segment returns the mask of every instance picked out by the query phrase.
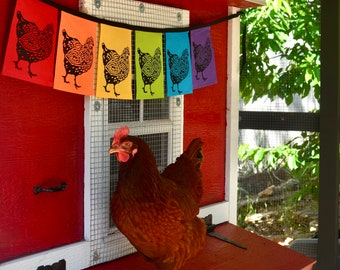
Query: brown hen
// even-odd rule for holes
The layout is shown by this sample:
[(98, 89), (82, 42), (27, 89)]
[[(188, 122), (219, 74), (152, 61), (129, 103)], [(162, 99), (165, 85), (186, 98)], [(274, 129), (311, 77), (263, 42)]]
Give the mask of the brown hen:
[(203, 160), (202, 150), (203, 142), (198, 138), (193, 140), (184, 153), (174, 163), (170, 165), (160, 175), (158, 171), (155, 159), (151, 150), (145, 141), (137, 137), (128, 135), (130, 130), (126, 127), (122, 127), (114, 135), (112, 146), (109, 150), (110, 155), (115, 152), (120, 163), (119, 178), (117, 187), (112, 199), (111, 207), (112, 217), (118, 229), (127, 237), (131, 244), (160, 270), (173, 270), (180, 269), (188, 259), (194, 256), (206, 245), (206, 226), (203, 220), (197, 217), (199, 210), (198, 204), (203, 193), (200, 167)]

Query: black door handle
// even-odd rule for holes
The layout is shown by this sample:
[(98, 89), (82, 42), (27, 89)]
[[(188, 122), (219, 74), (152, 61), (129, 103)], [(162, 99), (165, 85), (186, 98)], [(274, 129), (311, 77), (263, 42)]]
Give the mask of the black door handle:
[(42, 192), (58, 192), (63, 191), (65, 190), (67, 186), (66, 182), (61, 182), (61, 185), (59, 186), (52, 187), (46, 188), (38, 186), (35, 186), (33, 189), (35, 195), (36, 195)]

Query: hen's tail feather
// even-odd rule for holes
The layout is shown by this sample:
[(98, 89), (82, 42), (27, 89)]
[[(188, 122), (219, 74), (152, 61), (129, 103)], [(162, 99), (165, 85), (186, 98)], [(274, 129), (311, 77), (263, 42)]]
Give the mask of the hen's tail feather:
[(192, 160), (193, 164), (196, 169), (200, 169), (200, 167), (204, 159), (204, 157), (202, 151), (203, 147), (203, 143), (201, 139), (199, 138), (195, 138), (197, 139), (193, 139), (187, 148), (185, 152), (188, 157)]

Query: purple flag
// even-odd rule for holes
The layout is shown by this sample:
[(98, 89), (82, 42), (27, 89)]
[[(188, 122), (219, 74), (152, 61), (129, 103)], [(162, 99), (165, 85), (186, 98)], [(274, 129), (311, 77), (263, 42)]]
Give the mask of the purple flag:
[(194, 89), (200, 88), (217, 83), (216, 73), (216, 69), (214, 55), (213, 45), (211, 40), (210, 31), (210, 27), (205, 27), (190, 31), (191, 42), (192, 68), (192, 73), (193, 85)]

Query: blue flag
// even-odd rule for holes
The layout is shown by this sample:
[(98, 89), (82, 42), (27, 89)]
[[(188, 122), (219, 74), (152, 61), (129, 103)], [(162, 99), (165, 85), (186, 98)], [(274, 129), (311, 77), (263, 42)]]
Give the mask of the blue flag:
[(166, 68), (167, 90), (167, 96), (173, 96), (192, 93), (193, 89), (192, 78), (191, 59), (190, 54), (190, 47), (189, 36), (188, 32), (167, 32), (166, 35)]

